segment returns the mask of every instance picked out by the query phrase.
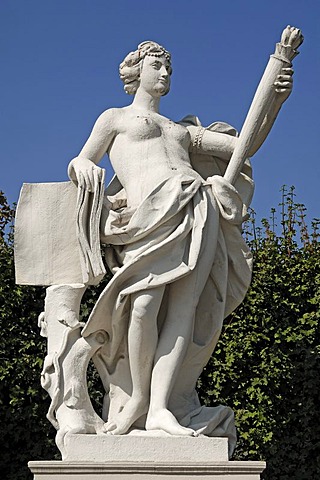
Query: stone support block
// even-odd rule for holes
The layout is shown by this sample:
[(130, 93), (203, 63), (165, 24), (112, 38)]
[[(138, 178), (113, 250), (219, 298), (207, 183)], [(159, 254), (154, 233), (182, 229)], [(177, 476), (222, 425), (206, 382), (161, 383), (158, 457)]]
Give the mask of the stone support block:
[(222, 461), (228, 461), (228, 439), (220, 437), (212, 437), (200, 436), (196, 438), (192, 437), (172, 436), (166, 435), (156, 436), (156, 430), (154, 436), (150, 435), (151, 432), (144, 432), (144, 435), (92, 435), (70, 434), (66, 436), (65, 443), (65, 461), (72, 461), (81, 462), (85, 461), (102, 462), (140, 462), (173, 463), (177, 462), (198, 463), (204, 464), (209, 462)]

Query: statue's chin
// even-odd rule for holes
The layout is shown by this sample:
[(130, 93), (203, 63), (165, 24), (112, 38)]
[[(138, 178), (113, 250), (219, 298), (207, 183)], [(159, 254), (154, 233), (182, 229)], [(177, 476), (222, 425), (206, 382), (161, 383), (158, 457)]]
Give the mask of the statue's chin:
[(163, 85), (155, 88), (155, 92), (159, 95), (162, 96), (166, 95), (169, 91), (170, 90), (170, 86), (168, 85)]

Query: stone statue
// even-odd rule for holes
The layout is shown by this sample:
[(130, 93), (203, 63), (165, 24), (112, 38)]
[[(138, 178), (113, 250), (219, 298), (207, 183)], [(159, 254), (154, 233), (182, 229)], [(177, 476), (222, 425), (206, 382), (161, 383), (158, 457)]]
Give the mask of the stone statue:
[[(48, 416), (58, 430), (57, 443), (63, 454), (65, 435), (71, 432), (122, 435), (138, 431), (154, 435), (207, 436), (228, 436), (230, 453), (235, 446), (235, 430), (232, 411), (227, 407), (201, 407), (195, 388), (198, 377), (209, 359), (219, 338), (223, 321), (242, 301), (250, 284), (252, 256), (241, 235), (241, 227), (253, 194), (250, 157), (257, 151), (266, 138), (283, 103), (292, 91), (291, 61), (302, 39), (300, 31), (288, 26), (262, 80), (240, 136), (229, 124), (218, 122), (204, 128), (197, 117), (190, 115), (177, 123), (159, 114), (160, 99), (170, 91), (171, 56), (163, 47), (152, 41), (143, 42), (119, 66), (126, 93), (135, 96), (130, 106), (106, 110), (98, 119), (89, 138), (78, 156), (70, 162), (68, 171), (72, 183), (62, 185), (68, 192), (73, 221), (78, 227), (76, 233), (84, 252), (80, 267), (87, 272), (87, 280), (72, 271), (74, 260), (67, 275), (32, 282), (48, 285), (45, 310), (39, 319), (43, 335), (48, 336), (48, 354), (43, 368), (42, 383), (53, 399)], [(99, 253), (99, 217), (101, 243), (105, 251), (105, 259), (113, 277), (99, 298), (86, 325), (79, 320), (79, 305), (87, 284), (99, 282), (104, 270), (98, 260), (96, 271), (92, 266)], [(86, 368), (91, 357), (106, 388), (102, 419), (92, 409), (86, 386)], [(20, 253), (26, 241), (25, 224), (21, 228), (24, 201), (20, 199), (17, 223), (17, 266), (27, 256)], [(103, 194), (104, 171), (97, 165), (107, 152), (116, 175)], [(55, 256), (40, 249), (39, 258), (59, 256), (56, 247)], [(19, 283), (33, 283), (27, 279)]]

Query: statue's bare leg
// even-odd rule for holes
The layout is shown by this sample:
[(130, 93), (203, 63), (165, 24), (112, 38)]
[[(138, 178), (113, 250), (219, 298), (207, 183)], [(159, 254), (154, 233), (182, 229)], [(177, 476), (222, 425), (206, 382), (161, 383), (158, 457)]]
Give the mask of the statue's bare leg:
[(186, 435), (193, 436), (195, 433), (192, 429), (181, 426), (171, 412), (167, 409), (170, 394), (185, 353), (190, 340), (190, 336), (193, 328), (193, 314), (190, 310), (191, 305), (189, 304), (188, 293), (185, 289), (186, 283), (183, 279), (170, 286), (170, 297), (175, 297), (172, 303), (169, 297), (169, 308), (167, 313), (166, 320), (161, 333), (155, 356), (155, 363), (152, 375), (150, 403), (146, 425), (146, 430), (163, 430), (173, 435)]
[(156, 352), (151, 384), (150, 404), (146, 424), (146, 430), (163, 430), (173, 435), (196, 435), (192, 429), (181, 426), (175, 417), (168, 409), (169, 398), (184, 358), (193, 333), (195, 311), (202, 291), (204, 287), (210, 271), (213, 259), (213, 253), (208, 249), (201, 257), (195, 270), (185, 277), (170, 285), (167, 316), (163, 327), (160, 333), (158, 345)]
[(105, 430), (114, 434), (123, 434), (127, 432), (135, 421), (141, 416), (147, 412), (149, 403), (151, 374), (158, 340), (157, 318), (165, 287), (162, 286), (132, 295), (131, 302), (131, 315), (128, 333), (128, 348), (130, 368), (133, 388), (131, 397), (122, 410), (105, 425)]

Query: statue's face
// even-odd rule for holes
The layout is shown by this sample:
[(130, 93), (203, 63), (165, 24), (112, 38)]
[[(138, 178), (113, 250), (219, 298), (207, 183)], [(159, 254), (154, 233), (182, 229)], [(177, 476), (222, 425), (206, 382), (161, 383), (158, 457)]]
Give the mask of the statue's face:
[(143, 89), (152, 95), (156, 96), (160, 96), (164, 95), (169, 92), (170, 86), (170, 63), (164, 56), (158, 57), (152, 56), (147, 55), (143, 61), (142, 69), (140, 75), (140, 83), (139, 88)]

